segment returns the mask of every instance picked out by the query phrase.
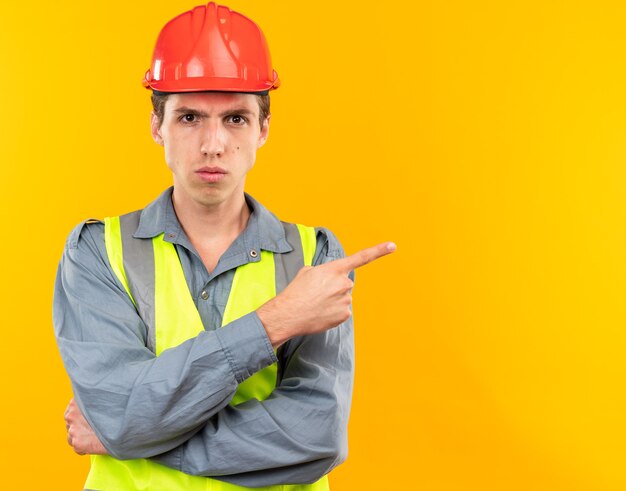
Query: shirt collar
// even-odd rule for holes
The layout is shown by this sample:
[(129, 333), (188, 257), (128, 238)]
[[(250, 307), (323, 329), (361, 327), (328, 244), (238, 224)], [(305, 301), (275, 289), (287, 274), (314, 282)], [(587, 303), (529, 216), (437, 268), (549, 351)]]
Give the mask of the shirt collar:
[[(251, 210), (247, 226), (232, 245), (240, 244), (245, 250), (262, 249), (277, 253), (286, 253), (293, 249), (286, 240), (283, 226), (279, 219), (256, 200), (246, 193), (245, 198)], [(141, 214), (138, 227), (133, 236), (137, 238), (152, 238), (163, 233), (166, 241), (185, 245), (189, 242), (176, 215), (171, 198), (174, 187), (170, 187), (144, 209)]]

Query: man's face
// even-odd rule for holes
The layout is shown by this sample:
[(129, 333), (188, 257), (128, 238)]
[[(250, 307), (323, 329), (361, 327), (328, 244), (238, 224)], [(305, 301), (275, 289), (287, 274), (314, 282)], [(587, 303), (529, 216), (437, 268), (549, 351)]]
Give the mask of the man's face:
[(269, 116), (259, 128), (259, 111), (257, 96), (250, 94), (224, 93), (205, 93), (171, 94), (166, 101), (161, 127), (157, 118), (153, 113), (151, 120), (152, 134), (155, 141), (164, 147), (166, 163), (174, 175), (174, 199), (177, 206), (190, 206), (199, 205), (211, 208), (233, 204), (243, 196), (245, 177), (255, 162), (256, 152), (266, 141), (269, 130)]

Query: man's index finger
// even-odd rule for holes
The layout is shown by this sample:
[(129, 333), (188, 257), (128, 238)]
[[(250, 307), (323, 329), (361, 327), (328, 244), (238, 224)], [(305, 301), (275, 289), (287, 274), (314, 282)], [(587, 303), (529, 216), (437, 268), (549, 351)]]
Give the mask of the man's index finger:
[(344, 258), (335, 260), (330, 263), (334, 269), (337, 269), (346, 274), (353, 270), (363, 266), (381, 257), (396, 251), (396, 245), (392, 242), (386, 242), (362, 250)]

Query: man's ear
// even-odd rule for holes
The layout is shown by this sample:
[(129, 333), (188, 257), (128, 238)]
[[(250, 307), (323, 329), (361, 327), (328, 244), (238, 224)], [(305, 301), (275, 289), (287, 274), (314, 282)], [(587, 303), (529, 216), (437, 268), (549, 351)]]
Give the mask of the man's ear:
[(159, 119), (153, 111), (151, 114), (151, 133), (154, 141), (159, 145), (163, 146), (163, 139), (161, 133), (160, 127), (160, 123)]
[(271, 114), (268, 114), (268, 115), (264, 121), (262, 126), (257, 145), (257, 149), (258, 148), (262, 147), (265, 143), (269, 135), (269, 126), (270, 122)]

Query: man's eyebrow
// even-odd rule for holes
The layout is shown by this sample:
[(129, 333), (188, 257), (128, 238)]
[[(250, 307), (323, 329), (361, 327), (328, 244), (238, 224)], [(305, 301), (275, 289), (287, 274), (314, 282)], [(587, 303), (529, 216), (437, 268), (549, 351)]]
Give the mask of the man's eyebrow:
[(184, 106), (174, 109), (174, 112), (178, 114), (191, 114), (200, 117), (206, 117), (210, 116), (206, 112)]
[(237, 114), (238, 115), (243, 115), (247, 116), (252, 115), (255, 113), (253, 111), (244, 107), (238, 107), (240, 108), (234, 107), (236, 108), (228, 109), (226, 110), (221, 113), (220, 116), (233, 115)]

